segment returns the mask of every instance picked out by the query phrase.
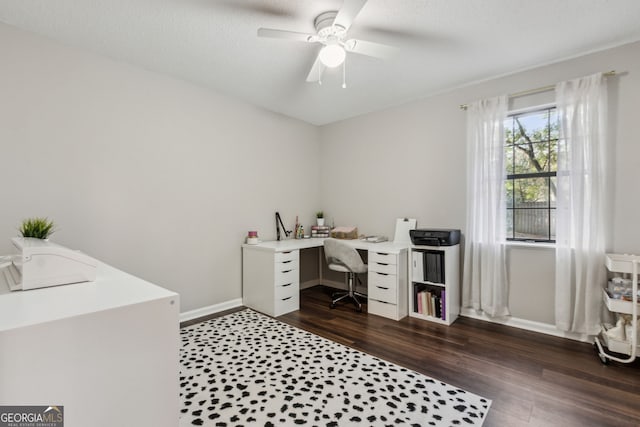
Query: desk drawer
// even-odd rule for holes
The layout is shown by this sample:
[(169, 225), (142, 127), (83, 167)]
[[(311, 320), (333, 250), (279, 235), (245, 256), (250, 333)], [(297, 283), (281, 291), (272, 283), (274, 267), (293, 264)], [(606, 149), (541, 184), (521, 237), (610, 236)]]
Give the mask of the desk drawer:
[(284, 285), (293, 283), (297, 285), (299, 282), (299, 272), (297, 268), (293, 269), (289, 269), (282, 271), (275, 271), (275, 278), (274, 283), (276, 287)]
[(377, 262), (373, 262), (369, 258), (368, 265), (368, 270), (371, 272), (377, 272), (386, 274), (397, 275), (397, 265)]
[(392, 254), (380, 252), (369, 251), (368, 256), (368, 262), (371, 263), (392, 264), (395, 265), (397, 264), (397, 258), (398, 258), (396, 254)]
[(397, 305), (378, 301), (369, 299), (367, 305), (368, 309), (368, 313), (381, 316), (395, 320), (399, 320), (398, 309)]
[(290, 259), (283, 261), (279, 261), (275, 262), (275, 270), (276, 272), (292, 270), (297, 270), (299, 267), (299, 260), (300, 259), (296, 258), (294, 259)]
[(276, 298), (274, 302), (274, 317), (275, 317), (294, 311), (299, 310), (299, 294), (295, 292), (295, 295), (292, 295), (281, 298)]
[(275, 299), (280, 300), (284, 299), (290, 296), (294, 296), (299, 294), (299, 282), (291, 282), (293, 283), (288, 283), (281, 285), (276, 285), (274, 291)]
[(388, 274), (370, 271), (369, 270), (367, 279), (369, 286), (373, 285), (377, 285), (388, 288), (395, 290), (397, 289), (397, 276), (395, 275)]
[(394, 282), (394, 286), (390, 287), (379, 284), (374, 284), (368, 283), (368, 298), (371, 300), (377, 300), (377, 301), (395, 304), (397, 303), (397, 295), (395, 283)]
[(294, 251), (282, 252), (276, 252), (275, 255), (274, 259), (275, 263), (284, 263), (292, 261), (296, 261), (296, 263), (299, 259), (299, 251), (297, 250), (292, 250)]

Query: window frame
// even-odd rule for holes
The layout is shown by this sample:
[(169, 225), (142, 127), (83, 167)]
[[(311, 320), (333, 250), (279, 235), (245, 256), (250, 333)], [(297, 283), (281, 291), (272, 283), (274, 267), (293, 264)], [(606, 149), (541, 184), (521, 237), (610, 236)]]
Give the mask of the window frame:
[[(505, 229), (506, 241), (513, 244), (522, 243), (538, 244), (541, 246), (550, 244), (555, 246), (556, 240), (552, 238), (552, 212), (556, 211), (557, 207), (551, 205), (551, 186), (547, 180), (547, 196), (548, 206), (544, 208), (516, 208), (514, 199), (511, 206), (505, 205), (505, 216), (507, 217), (510, 210), (512, 213), (513, 228), (510, 234), (507, 229), (509, 222), (505, 220)], [(547, 219), (548, 223), (547, 232), (548, 239), (525, 238), (515, 237), (515, 212), (519, 210), (526, 210), (528, 209), (543, 209), (547, 211)], [(515, 182), (522, 179), (541, 178), (549, 180), (557, 176), (557, 162), (555, 171), (533, 172), (520, 174), (510, 173), (505, 174), (505, 183), (512, 182), (515, 188)], [(505, 120), (518, 116), (523, 115), (550, 110), (557, 110), (557, 103), (549, 103), (508, 111)], [(505, 168), (507, 170), (507, 160), (506, 150), (508, 146), (506, 140), (506, 127), (505, 129), (505, 137), (503, 149)], [(554, 139), (558, 145), (560, 139), (559, 137), (552, 139), (549, 134), (549, 138), (545, 141), (536, 141), (548, 144), (548, 150), (551, 149), (551, 143)], [(507, 190), (505, 185), (505, 199), (508, 200)], [(515, 164), (515, 155), (512, 161), (511, 167)], [(511, 146), (515, 151), (515, 143)]]

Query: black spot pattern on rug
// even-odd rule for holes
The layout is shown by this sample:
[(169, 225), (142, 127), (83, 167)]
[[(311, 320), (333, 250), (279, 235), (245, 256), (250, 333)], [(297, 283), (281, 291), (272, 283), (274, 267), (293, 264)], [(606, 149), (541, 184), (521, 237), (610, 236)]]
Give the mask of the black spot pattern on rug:
[(481, 425), (492, 402), (481, 397), (342, 345), (301, 330), (250, 310), (244, 310), (230, 315), (203, 322), (181, 330), (180, 375), (180, 427), (194, 426), (378, 426), (395, 425), (422, 426)]

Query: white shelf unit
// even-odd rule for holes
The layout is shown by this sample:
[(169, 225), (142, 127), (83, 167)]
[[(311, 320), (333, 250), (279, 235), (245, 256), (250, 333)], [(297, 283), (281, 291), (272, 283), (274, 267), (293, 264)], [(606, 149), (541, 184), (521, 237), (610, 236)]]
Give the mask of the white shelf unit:
[[(634, 361), (640, 349), (638, 342), (638, 313), (640, 313), (640, 306), (638, 303), (638, 276), (640, 268), (640, 256), (635, 255), (619, 254), (606, 254), (606, 266), (609, 271), (613, 273), (617, 273), (630, 274), (632, 279), (632, 301), (621, 300), (610, 298), (608, 294), (603, 290), (603, 299), (608, 310), (615, 313), (631, 315), (631, 337), (627, 336), (625, 340), (614, 339), (608, 336), (606, 327), (603, 325), (600, 335), (596, 337), (594, 345), (602, 362), (606, 363), (611, 360), (623, 363), (630, 363)], [(609, 354), (611, 352), (628, 355), (630, 357), (625, 359)]]
[[(410, 250), (411, 274), (411, 281), (409, 287), (409, 316), (446, 325), (452, 324), (458, 317), (460, 310), (460, 253), (459, 245), (447, 246), (423, 246), (413, 245)], [(418, 312), (419, 304), (417, 300), (417, 295), (424, 290), (431, 293), (434, 297), (440, 316), (430, 315)], [(425, 253), (428, 254), (430, 261), (425, 261)]]

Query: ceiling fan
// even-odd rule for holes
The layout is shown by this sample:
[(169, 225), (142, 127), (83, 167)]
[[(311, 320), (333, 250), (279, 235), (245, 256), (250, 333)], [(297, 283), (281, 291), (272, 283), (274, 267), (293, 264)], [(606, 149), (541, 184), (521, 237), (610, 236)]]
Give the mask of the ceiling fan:
[(367, 0), (345, 0), (339, 11), (330, 11), (322, 13), (315, 18), (314, 24), (317, 34), (311, 34), (278, 29), (258, 28), (257, 35), (261, 37), (284, 39), (322, 45), (307, 77), (306, 82), (322, 82), (322, 74), (327, 67), (333, 68), (343, 64), (343, 88), (346, 87), (344, 65), (346, 53), (354, 53), (379, 58), (386, 58), (390, 56), (394, 49), (386, 45), (347, 37), (347, 33), (355, 18), (367, 2)]

